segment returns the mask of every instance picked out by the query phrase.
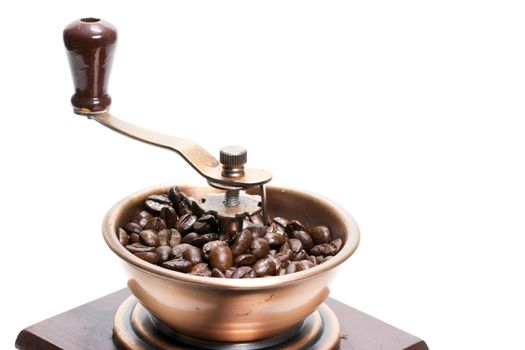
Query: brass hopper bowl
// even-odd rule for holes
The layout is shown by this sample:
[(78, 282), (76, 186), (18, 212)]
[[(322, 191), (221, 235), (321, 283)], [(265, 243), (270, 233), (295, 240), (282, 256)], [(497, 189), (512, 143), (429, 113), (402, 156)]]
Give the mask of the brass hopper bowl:
[[(313, 193), (265, 185), (273, 178), (268, 170), (244, 168), (248, 153), (243, 147), (229, 146), (221, 149), (220, 162), (203, 148), (189, 140), (144, 129), (109, 114), (111, 99), (107, 91), (108, 78), (117, 41), (117, 31), (111, 24), (96, 18), (85, 18), (69, 24), (64, 31), (64, 39), (75, 86), (75, 93), (71, 100), (76, 114), (84, 116), (126, 136), (173, 151), (179, 155), (207, 181), (210, 187), (178, 186), (187, 195), (202, 201), (205, 212), (215, 214), (219, 220), (221, 232), (234, 235), (242, 229), (243, 217), (261, 214), (264, 223), (277, 216), (298, 220), (310, 227), (325, 225), (330, 228), (332, 239), (341, 238), (343, 242), (341, 250), (332, 258), (312, 268), (287, 275), (249, 279), (233, 279), (204, 277), (176, 272), (149, 263), (131, 254), (118, 241), (117, 232), (135, 213), (149, 195), (168, 192), (169, 185), (158, 186), (138, 192), (118, 202), (106, 215), (103, 225), (103, 236), (111, 250), (121, 258), (128, 277), (128, 286), (135, 298), (125, 301), (116, 313), (114, 328), (115, 339), (120, 348), (145, 349), (155, 348), (170, 349), (185, 349), (173, 343), (194, 345), (210, 349), (225, 349), (225, 344), (236, 349), (261, 349), (290, 343), (293, 336), (294, 345), (287, 345), (290, 350), (321, 343), (323, 349), (334, 348), (339, 339), (337, 320), (330, 309), (322, 304), (329, 293), (328, 284), (335, 277), (336, 268), (353, 254), (359, 242), (359, 233), (356, 223), (344, 209), (327, 199)], [(331, 335), (327, 342), (317, 342), (327, 334)], [(239, 342), (251, 344), (240, 348), (236, 346)], [(203, 344), (201, 340), (213, 343)]]
[[(310, 269), (286, 275), (252, 279), (224, 279), (191, 275), (169, 270), (149, 263), (128, 252), (118, 241), (117, 230), (128, 221), (149, 195), (167, 192), (171, 185), (162, 185), (138, 192), (122, 200), (110, 209), (103, 222), (103, 236), (110, 249), (121, 258), (128, 277), (128, 286), (132, 293), (147, 310), (165, 325), (179, 332), (193, 337), (226, 342), (250, 341), (275, 336), (292, 328), (317, 309), (329, 294), (328, 284), (335, 276), (337, 267), (352, 255), (358, 245), (360, 236), (356, 222), (345, 210), (333, 202), (321, 196), (307, 192), (271, 186), (266, 190), (270, 217), (279, 216), (297, 219), (311, 227), (322, 224), (328, 225), (334, 238), (341, 238), (344, 242), (340, 251), (331, 259)], [(203, 198), (214, 189), (192, 186), (178, 186), (182, 191), (195, 198)]]

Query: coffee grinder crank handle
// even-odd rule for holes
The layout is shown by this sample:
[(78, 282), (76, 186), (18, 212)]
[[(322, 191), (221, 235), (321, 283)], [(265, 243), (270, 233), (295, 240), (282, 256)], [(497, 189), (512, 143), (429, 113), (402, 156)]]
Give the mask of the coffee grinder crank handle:
[(264, 185), (272, 179), (272, 175), (268, 170), (244, 168), (246, 160), (246, 151), (239, 147), (226, 147), (221, 150), (221, 162), (199, 145), (189, 140), (148, 130), (125, 121), (114, 116), (109, 113), (111, 98), (107, 91), (108, 81), (117, 42), (117, 30), (111, 23), (95, 18), (84, 18), (73, 22), (64, 29), (63, 36), (75, 88), (75, 92), (71, 99), (75, 113), (95, 120), (105, 126), (122, 134), (140, 141), (171, 150), (178, 154), (214, 187), (226, 190), (226, 206), (229, 207), (227, 215), (232, 215), (237, 208), (248, 215), (256, 211), (252, 204), (248, 205), (251, 210), (245, 210), (246, 204), (240, 201), (242, 205), (238, 207), (239, 190), (259, 186), (261, 191), (263, 215), (266, 222), (266, 202)]

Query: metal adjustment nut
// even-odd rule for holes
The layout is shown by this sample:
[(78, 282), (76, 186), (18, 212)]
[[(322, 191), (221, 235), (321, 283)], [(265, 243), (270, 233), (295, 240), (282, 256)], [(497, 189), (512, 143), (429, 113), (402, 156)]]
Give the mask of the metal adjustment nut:
[[(222, 175), (225, 177), (234, 178), (244, 176), (244, 165), (247, 161), (247, 151), (244, 147), (238, 146), (226, 146), (220, 149), (220, 162), (222, 166)], [(228, 207), (233, 207), (239, 205), (240, 202), (238, 189), (227, 189), (225, 192), (224, 201), (224, 205)]]
[(247, 161), (247, 151), (244, 147), (238, 146), (226, 146), (220, 149), (220, 162), (222, 166), (222, 174), (223, 176), (232, 178), (244, 176), (244, 165)]

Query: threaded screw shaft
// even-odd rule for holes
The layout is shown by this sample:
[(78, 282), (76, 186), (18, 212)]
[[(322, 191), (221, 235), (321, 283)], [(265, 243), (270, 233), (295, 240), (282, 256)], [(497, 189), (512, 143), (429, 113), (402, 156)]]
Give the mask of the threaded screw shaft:
[(230, 207), (236, 206), (239, 205), (240, 201), (239, 196), (239, 190), (231, 190), (231, 189), (225, 191), (225, 198), (224, 202), (225, 206)]

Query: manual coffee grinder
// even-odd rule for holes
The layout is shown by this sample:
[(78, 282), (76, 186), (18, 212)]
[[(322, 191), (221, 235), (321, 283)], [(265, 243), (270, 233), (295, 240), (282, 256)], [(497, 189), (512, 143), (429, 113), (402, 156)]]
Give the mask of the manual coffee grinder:
[(206, 179), (209, 186), (178, 186), (189, 198), (193, 198), (203, 213), (211, 213), (219, 219), (221, 233), (233, 235), (241, 231), (247, 219), (257, 216), (267, 225), (274, 217), (296, 218), (310, 227), (322, 224), (329, 225), (332, 233), (343, 242), (338, 253), (329, 260), (305, 270), (279, 276), (249, 279), (216, 278), (199, 276), (168, 270), (140, 259), (124, 248), (117, 237), (118, 231), (151, 195), (166, 193), (173, 185), (156, 186), (128, 196), (110, 209), (103, 222), (104, 238), (109, 247), (122, 261), (128, 277), (127, 288), (29, 327), (20, 332), (15, 345), (20, 349), (247, 349), (349, 349), (418, 350), (428, 349), (423, 341), (328, 297), (328, 284), (334, 278), (336, 267), (352, 255), (359, 243), (359, 231), (352, 217), (336, 204), (320, 196), (307, 192), (267, 185), (273, 176), (268, 171), (243, 167), (247, 160), (247, 150), (238, 146), (228, 146), (220, 150), (219, 160), (192, 141), (143, 129), (117, 118), (109, 113), (111, 99), (107, 92), (107, 83), (117, 39), (117, 31), (110, 23), (96, 18), (84, 18), (68, 25), (63, 32), (76, 91), (71, 100), (76, 114), (87, 117), (115, 131), (138, 140), (174, 151)]

